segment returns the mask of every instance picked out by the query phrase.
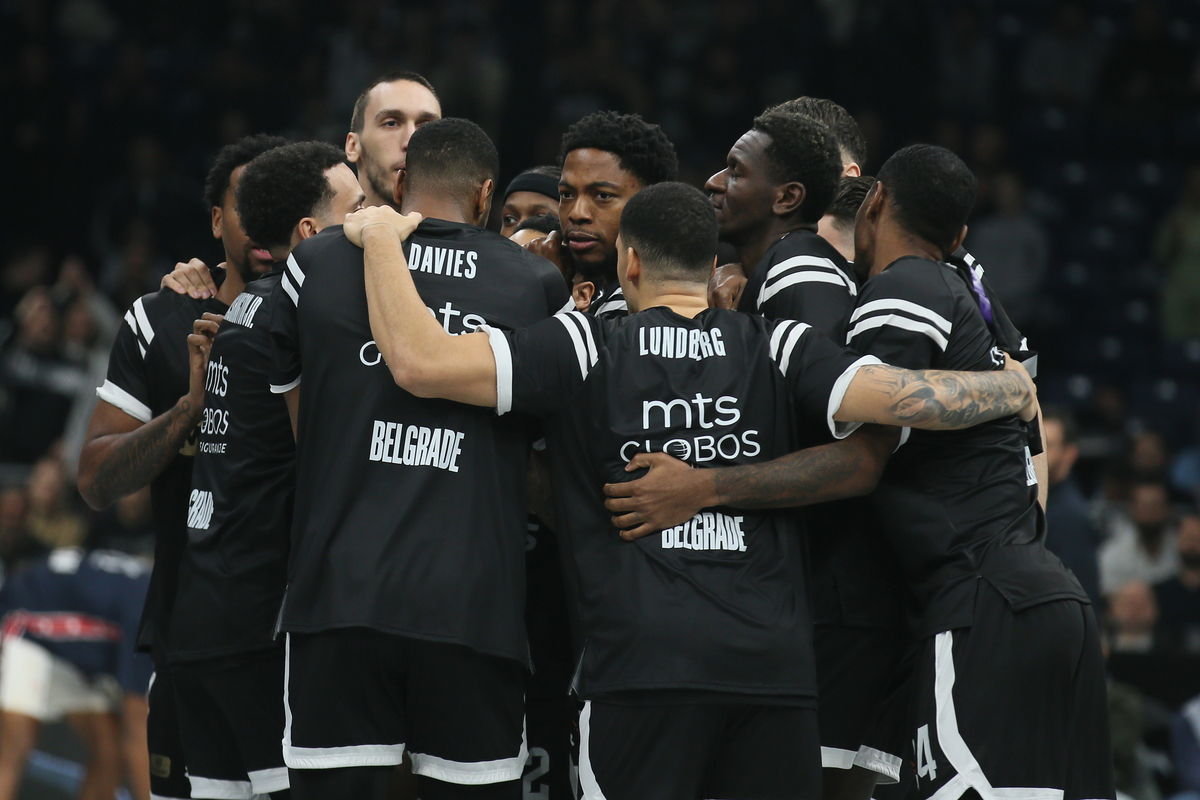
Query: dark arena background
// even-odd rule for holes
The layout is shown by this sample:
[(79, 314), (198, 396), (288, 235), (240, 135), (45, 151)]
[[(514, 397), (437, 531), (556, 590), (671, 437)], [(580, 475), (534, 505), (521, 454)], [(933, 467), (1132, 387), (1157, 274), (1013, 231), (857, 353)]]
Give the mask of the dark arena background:
[[(6, 572), (55, 546), (98, 545), (149, 555), (154, 534), (147, 491), (132, 495), (104, 512), (90, 512), (75, 489), (79, 449), (122, 314), (181, 260), (221, 261), (201, 188), (217, 149), (256, 131), (343, 145), (355, 99), (375, 75), (394, 69), (419, 71), (436, 87), (445, 115), (471, 118), (492, 136), (501, 154), (501, 186), (523, 169), (557, 162), (560, 136), (569, 124), (598, 109), (635, 112), (660, 125), (678, 149), (681, 179), (698, 187), (723, 166), (726, 151), (765, 107), (803, 95), (831, 98), (851, 112), (867, 138), (869, 175), (896, 149), (914, 142), (936, 143), (957, 152), (978, 176), (979, 191), (966, 242), (1039, 358), (1039, 398), (1067, 423), (1049, 503), (1062, 502), (1060, 529), (1050, 531), (1092, 575), (1107, 638), (1116, 784), (1130, 799), (1155, 800), (1200, 791), (1200, 414), (1200, 3), (1196, 0), (984, 0), (615, 0), (598, 2), (458, 0), (424, 2), (275, 0), (138, 2), (119, 0), (0, 0), (0, 139), (7, 201), (0, 247), (0, 559)], [(83, 751), (66, 724), (46, 726), (19, 797), (71, 798), (81, 782)]]

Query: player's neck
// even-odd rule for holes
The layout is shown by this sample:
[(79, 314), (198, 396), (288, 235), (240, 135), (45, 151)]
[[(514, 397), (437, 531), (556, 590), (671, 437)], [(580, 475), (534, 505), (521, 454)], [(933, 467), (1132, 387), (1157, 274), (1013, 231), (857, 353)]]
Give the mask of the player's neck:
[(894, 233), (881, 231), (875, 243), (870, 275), (874, 276), (882, 272), (897, 260), (907, 257), (915, 257), (933, 261), (940, 261), (943, 257), (941, 250), (933, 244), (900, 231)]
[(233, 300), (244, 290), (245, 284), (238, 267), (226, 252), (225, 268), (225, 277), (216, 294), (216, 299), (227, 306), (232, 304)]
[(442, 198), (419, 195), (411, 196), (406, 194), (401, 209), (401, 213), (407, 214), (415, 211), (421, 214), (424, 219), (436, 219), (450, 222), (474, 225), (478, 224), (473, 220), (469, 219), (459, 204)]
[(785, 219), (777, 217), (772, 217), (761, 230), (751, 233), (743, 243), (737, 246), (737, 250), (745, 275), (750, 276), (765, 253), (769, 248), (783, 237), (796, 230), (808, 230), (816, 233), (817, 225), (801, 223), (793, 219)]
[(639, 311), (655, 307), (666, 307), (675, 313), (687, 318), (693, 318), (708, 308), (707, 285), (668, 283), (647, 291), (641, 290), (635, 304)]

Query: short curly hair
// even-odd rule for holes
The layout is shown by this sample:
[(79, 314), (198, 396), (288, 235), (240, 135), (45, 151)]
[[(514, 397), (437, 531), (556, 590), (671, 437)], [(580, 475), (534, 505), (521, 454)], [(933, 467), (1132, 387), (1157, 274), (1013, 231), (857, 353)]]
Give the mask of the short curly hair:
[(809, 117), (824, 123), (830, 130), (844, 160), (850, 160), (865, 168), (867, 154), (866, 141), (856, 121), (842, 106), (829, 99), (804, 96), (780, 104), (770, 109)]
[(285, 145), (262, 154), (247, 165), (236, 190), (237, 209), (244, 231), (255, 244), (267, 249), (287, 246), (291, 241), (293, 231), (302, 218), (323, 215), (335, 193), (325, 174), (327, 170), (345, 162), (344, 150), (323, 142), (308, 141)]
[(288, 140), (282, 137), (263, 134), (255, 134), (223, 147), (218, 153), (205, 181), (203, 196), (208, 207), (219, 207), (223, 205), (226, 192), (230, 185), (232, 173), (238, 168), (247, 164), (255, 158), (268, 150), (288, 144)]
[(621, 168), (633, 174), (645, 186), (676, 180), (678, 173), (678, 159), (674, 146), (659, 126), (645, 121), (638, 114), (620, 114), (611, 110), (590, 114), (569, 127), (562, 138), (559, 162), (560, 169), (570, 151), (588, 148), (611, 153), (617, 157)]
[(886, 161), (878, 173), (878, 180), (888, 192), (895, 207), (897, 221), (904, 230), (940, 248), (947, 257), (954, 241), (966, 224), (976, 199), (977, 179), (961, 158), (948, 149), (928, 144), (917, 144), (900, 149)]
[(769, 136), (772, 142), (763, 150), (775, 180), (781, 183), (798, 182), (805, 187), (805, 197), (800, 208), (800, 220), (805, 223), (816, 223), (827, 211), (837, 191), (842, 165), (838, 150), (826, 125), (812, 118), (771, 109), (755, 119), (753, 129)]

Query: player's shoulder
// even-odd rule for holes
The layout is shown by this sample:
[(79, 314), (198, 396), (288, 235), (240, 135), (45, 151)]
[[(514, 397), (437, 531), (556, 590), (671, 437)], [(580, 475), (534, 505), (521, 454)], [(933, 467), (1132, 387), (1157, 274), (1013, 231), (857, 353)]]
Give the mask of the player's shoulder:
[(361, 249), (356, 246), (346, 237), (342, 224), (327, 226), (316, 234), (302, 241), (292, 250), (287, 260), (288, 265), (299, 269), (300, 264), (306, 272), (316, 265), (325, 263), (330, 257), (354, 258), (361, 262)]
[(205, 312), (222, 313), (225, 309), (224, 304), (214, 299), (206, 300), (195, 299), (186, 294), (180, 294), (168, 288), (163, 288), (156, 292), (150, 293), (136, 299), (125, 312), (124, 319), (128, 326), (147, 349), (153, 346), (155, 339), (165, 330), (170, 331), (172, 335), (185, 328), (190, 332), (192, 323)]
[(532, 252), (497, 232), (487, 229), (478, 228), (468, 233), (467, 240), (473, 246), (488, 249), (488, 255), (510, 263), (518, 269), (518, 274), (527, 274), (539, 280), (560, 275), (557, 267), (550, 261)]
[(955, 293), (954, 281), (949, 279), (957, 277), (954, 268), (944, 263), (916, 257), (904, 257), (894, 262), (880, 273), (869, 278), (864, 285), (860, 298), (860, 304), (875, 298), (894, 297), (910, 300), (937, 302), (942, 298), (951, 298)]

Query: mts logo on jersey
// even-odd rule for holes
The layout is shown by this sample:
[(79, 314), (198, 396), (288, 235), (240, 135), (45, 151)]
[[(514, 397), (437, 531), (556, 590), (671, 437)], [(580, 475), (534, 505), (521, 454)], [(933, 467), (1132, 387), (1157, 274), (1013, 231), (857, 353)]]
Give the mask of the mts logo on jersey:
[(227, 394), (229, 368), (223, 364), (223, 357), (219, 357), (215, 362), (211, 360), (207, 363), (206, 383), (205, 390), (219, 396), (223, 397)]
[(193, 489), (190, 496), (188, 518), (188, 528), (199, 530), (207, 530), (210, 523), (214, 505), (212, 492)]
[(429, 466), (458, 473), (457, 457), (461, 454), (461, 445), (466, 434), (448, 429), (431, 428), (374, 420), (369, 460), (379, 462), (412, 466)]
[(740, 516), (731, 516), (716, 512), (702, 512), (697, 514), (687, 523), (661, 531), (662, 549), (714, 550), (746, 551), (742, 523), (744, 518)]

